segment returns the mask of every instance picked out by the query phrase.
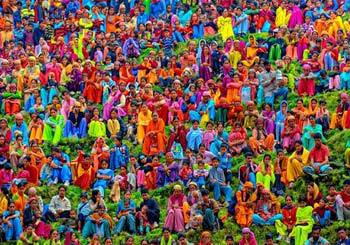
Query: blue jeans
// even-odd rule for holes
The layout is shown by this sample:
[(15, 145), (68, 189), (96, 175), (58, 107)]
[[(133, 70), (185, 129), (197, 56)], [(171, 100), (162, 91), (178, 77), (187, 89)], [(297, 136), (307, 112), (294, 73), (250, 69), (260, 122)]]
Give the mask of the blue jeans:
[(219, 200), (221, 196), (221, 192), (223, 192), (225, 196), (225, 201), (230, 202), (232, 198), (232, 189), (231, 187), (226, 185), (227, 186), (223, 186), (218, 182), (216, 182), (211, 184), (212, 187), (214, 192), (214, 198), (215, 200)]
[(274, 99), (280, 96), (282, 96), (282, 100), (287, 100), (288, 92), (288, 88), (286, 87), (281, 87), (275, 92), (274, 93)]
[(323, 227), (325, 227), (329, 222), (331, 217), (331, 213), (330, 210), (327, 210), (323, 213), (325, 214), (321, 217), (320, 215), (316, 214), (314, 215), (314, 219)]
[(80, 123), (79, 125), (75, 126), (73, 125), (72, 121), (68, 120), (67, 119), (66, 124), (63, 131), (63, 137), (68, 138), (76, 136), (76, 137), (81, 138), (85, 138), (87, 135), (87, 122), (85, 118), (83, 118)]
[(120, 234), (123, 229), (124, 231), (125, 227), (126, 223), (128, 227), (130, 232), (133, 233), (135, 233), (136, 232), (135, 219), (134, 215), (133, 215), (129, 213), (129, 214), (126, 215), (121, 217), (118, 222), (113, 232), (113, 233)]
[(252, 219), (253, 219), (253, 223), (259, 225), (274, 225), (275, 221), (278, 220), (282, 220), (283, 216), (282, 214), (277, 214), (267, 220), (264, 220), (261, 216), (257, 214), (253, 214)]
[[(323, 176), (327, 175), (327, 171), (328, 173), (332, 168), (331, 169), (330, 165), (326, 164), (321, 166), (320, 165), (319, 163), (314, 163), (313, 166), (320, 166), (320, 170), (319, 176)], [(315, 169), (311, 166), (306, 166), (303, 168), (303, 172), (310, 175), (315, 174)]]
[(71, 172), (70, 168), (66, 165), (63, 165), (62, 168), (56, 168), (52, 169), (52, 171), (51, 180), (53, 181), (57, 178), (60, 182), (70, 181), (72, 176), (71, 177)]

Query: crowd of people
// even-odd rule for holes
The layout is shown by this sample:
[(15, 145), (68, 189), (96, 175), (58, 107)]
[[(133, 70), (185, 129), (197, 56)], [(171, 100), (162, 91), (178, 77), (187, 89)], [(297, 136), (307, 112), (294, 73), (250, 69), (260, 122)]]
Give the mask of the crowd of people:
[[(186, 230), (201, 231), (199, 245), (211, 245), (213, 232), (222, 229), (225, 222), (236, 222), (242, 229), (241, 245), (259, 244), (250, 226), (275, 226), (275, 232), (266, 236), (265, 244), (273, 244), (277, 240), (297, 244), (331, 244), (319, 232), (335, 221), (350, 221), (350, 179), (320, 188), (327, 181), (334, 170), (350, 168), (350, 138), (343, 138), (346, 152), (337, 152), (336, 160), (344, 159), (344, 165), (334, 164), (327, 140), (329, 133), (350, 130), (350, 46), (350, 0), (275, 0), (271, 1), (195, 0), (140, 0), (2, 0), (1, 4), (0, 27), (0, 228), (0, 242), (18, 240), (17, 244), (79, 244), (88, 239), (91, 244), (113, 244), (113, 238), (124, 232), (131, 234), (124, 243), (134, 245), (135, 234), (144, 235), (159, 227), (163, 229), (162, 236), (154, 241), (143, 240), (141, 244), (192, 244), (186, 237)], [(152, 195), (153, 190), (172, 187), (166, 206), (162, 207)], [(77, 207), (65, 194), (70, 185), (78, 186), (82, 191)], [(43, 184), (58, 190), (48, 203), (37, 192)], [(350, 244), (345, 227), (339, 227), (337, 244)], [(80, 146), (76, 154), (62, 147), (62, 142), (71, 140)], [(338, 105), (327, 106), (328, 94), (339, 96)], [(301, 178), (307, 182), (305, 190), (294, 189)], [(227, 234), (225, 244), (233, 244), (235, 234)], [(132, 200), (135, 192), (141, 193), (143, 202)], [(111, 203), (117, 203), (117, 210), (107, 210)], [(59, 223), (59, 229), (52, 228), (54, 221)], [(93, 145), (80, 143), (94, 141)], [(298, 196), (289, 195), (297, 191)]]

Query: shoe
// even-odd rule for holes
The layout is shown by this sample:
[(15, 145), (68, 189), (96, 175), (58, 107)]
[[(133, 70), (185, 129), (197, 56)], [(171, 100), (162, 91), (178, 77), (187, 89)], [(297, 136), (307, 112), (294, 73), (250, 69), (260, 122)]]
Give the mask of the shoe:
[(283, 240), (283, 236), (279, 235), (276, 239), (276, 241), (280, 241)]
[(287, 244), (290, 244), (290, 237), (287, 237), (285, 241)]
[(66, 187), (70, 185), (69, 181), (65, 181), (64, 183), (64, 187), (65, 185)]
[(58, 179), (56, 177), (52, 183), (54, 184), (54, 185), (58, 183)]
[(153, 228), (157, 228), (159, 226), (157, 222), (154, 222), (153, 227)]
[(294, 182), (290, 182), (289, 187), (289, 188), (293, 188), (294, 186)]

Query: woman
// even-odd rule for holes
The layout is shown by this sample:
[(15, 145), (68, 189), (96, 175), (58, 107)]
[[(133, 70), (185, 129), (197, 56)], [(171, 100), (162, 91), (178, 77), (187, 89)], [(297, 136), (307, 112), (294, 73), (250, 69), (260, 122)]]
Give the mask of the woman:
[(274, 136), (272, 133), (268, 134), (264, 127), (264, 119), (262, 118), (258, 118), (256, 122), (256, 126), (253, 130), (252, 133), (252, 137), (249, 138), (249, 144), (255, 155), (257, 155), (261, 153), (265, 150), (270, 151), (272, 151), (274, 144)]
[(98, 137), (95, 142), (92, 148), (91, 152), (91, 156), (93, 160), (94, 165), (93, 166), (94, 171), (96, 174), (98, 169), (99, 169), (102, 160), (107, 160), (105, 161), (109, 162), (110, 156), (109, 147), (106, 143), (104, 138), (100, 137)]
[(169, 152), (175, 143), (179, 143), (182, 147), (182, 149), (186, 149), (187, 143), (186, 137), (187, 131), (187, 129), (183, 126), (178, 117), (174, 117), (173, 121), (172, 122), (172, 126), (170, 129), (170, 135), (167, 144), (166, 152)]
[[(43, 245), (61, 245), (66, 244), (61, 242), (63, 241), (60, 241), (60, 236), (58, 231), (56, 230), (51, 230), (49, 239), (45, 241)], [(67, 232), (67, 234), (72, 234), (69, 232)], [(75, 245), (78, 245), (76, 244), (72, 243)], [(68, 244), (71, 245), (73, 244)]]
[(42, 215), (38, 205), (38, 200), (34, 197), (35, 198), (30, 198), (28, 201), (28, 206), (25, 208), (23, 218), (23, 222), (24, 226), (32, 225), (35, 230), (36, 235), (43, 238), (48, 239), (50, 234), (51, 227), (49, 224), (45, 224), (45, 223), (42, 219)]
[(274, 166), (271, 162), (271, 155), (267, 154), (264, 155), (263, 161), (258, 167), (256, 171), (257, 171), (256, 176), (256, 180), (259, 185), (259, 183), (263, 184), (265, 189), (270, 190), (271, 188), (271, 184), (273, 185), (275, 181), (275, 175)]
[(75, 102), (75, 103), (70, 112), (64, 128), (63, 136), (66, 138), (75, 137), (81, 138), (85, 138), (87, 133), (87, 124), (85, 116), (82, 110), (82, 106), (81, 106), (80, 102)]
[(43, 135), (44, 124), (38, 113), (32, 113), (31, 116), (31, 120), (28, 126), (29, 134), (29, 140), (31, 141), (35, 141), (40, 144), (42, 143), (42, 139)]
[(89, 124), (88, 135), (94, 138), (103, 137), (107, 136), (106, 135), (106, 126), (104, 123), (102, 118), (100, 118), (99, 108), (94, 108), (93, 111), (93, 116)]
[(16, 132), (15, 141), (16, 142), (11, 143), (10, 148), (10, 161), (12, 165), (12, 166), (16, 167), (18, 165), (20, 158), (24, 156), (26, 153), (27, 149), (26, 145), (23, 144), (23, 136), (18, 132)]
[(84, 155), (84, 153), (83, 152), (79, 152), (78, 157), (75, 162), (76, 162), (76, 169), (75, 167), (76, 172), (75, 172), (73, 177), (74, 179), (74, 185), (75, 185), (79, 187), (83, 190), (88, 190), (93, 182), (95, 177), (94, 165), (93, 167), (92, 164), (92, 160), (90, 156), (88, 155)]
[(6, 241), (15, 240), (19, 240), (20, 236), (22, 232), (22, 226), (20, 218), (20, 212), (16, 210), (16, 207), (14, 202), (10, 202), (8, 206), (8, 210), (3, 213), (3, 228), (5, 233), (5, 237)]
[(19, 245), (25, 245), (30, 244), (37, 245), (40, 239), (35, 232), (32, 225), (31, 224), (27, 226), (24, 232), (20, 235), (20, 240), (16, 243)]
[(312, 182), (307, 185), (307, 205), (311, 206), (315, 208), (319, 206), (319, 202), (322, 198), (322, 193), (321, 193), (317, 184)]
[(83, 239), (87, 239), (88, 237), (92, 237), (98, 230), (99, 232), (99, 236), (102, 238), (109, 238), (111, 235), (111, 229), (113, 225), (112, 222), (112, 218), (104, 211), (106, 211), (105, 206), (97, 206), (96, 210), (93, 214), (88, 217), (82, 231), (82, 235)]
[(297, 124), (296, 125), (295, 117), (293, 116), (288, 116), (287, 119), (287, 123), (283, 129), (282, 132), (281, 136), (282, 140), (282, 144), (283, 148), (289, 152), (293, 151), (296, 147), (296, 142), (299, 141), (300, 141), (300, 130)]
[(203, 80), (207, 81), (212, 78), (212, 68), (211, 70), (212, 64), (211, 57), (211, 53), (210, 49), (208, 45), (205, 45), (203, 48), (201, 55), (201, 61), (199, 71), (200, 78), (205, 79)]
[(310, 122), (306, 127), (305, 125), (303, 135), (301, 139), (303, 143), (303, 145), (309, 152), (315, 146), (315, 142), (314, 137), (316, 133), (317, 133), (321, 134), (322, 138), (322, 141), (325, 141), (323, 134), (322, 126), (320, 124), (316, 124), (316, 119), (314, 115), (310, 115), (309, 118), (309, 122)]
[(163, 228), (162, 234), (163, 234), (161, 238), (160, 245), (174, 245), (176, 242), (173, 240), (170, 229), (166, 228)]
[(199, 150), (199, 146), (202, 144), (203, 136), (202, 130), (199, 127), (199, 121), (195, 120), (194, 119), (192, 126), (186, 136), (187, 144), (187, 148), (188, 148), (193, 151), (198, 152)]
[(159, 118), (158, 113), (153, 111), (152, 115), (152, 119), (148, 125), (145, 132), (146, 133), (143, 144), (142, 149), (144, 154), (149, 155), (153, 155), (163, 153), (165, 153), (166, 140), (165, 131), (165, 125), (163, 120)]
[(309, 234), (312, 230), (312, 229), (314, 222), (312, 215), (313, 208), (312, 207), (307, 205), (307, 200), (305, 195), (301, 195), (298, 200), (299, 206), (297, 209), (296, 214), (296, 222), (294, 227), (289, 235), (289, 237), (294, 237), (295, 241), (295, 244), (304, 244), (307, 239)]
[(186, 206), (188, 206), (186, 197), (183, 193), (182, 191), (182, 187), (179, 185), (175, 185), (173, 189), (174, 190), (173, 194), (169, 197), (167, 211), (167, 216), (164, 223), (164, 227), (169, 229), (170, 231), (179, 232), (183, 232), (184, 230), (185, 225), (184, 220), (184, 213), (186, 209)]
[(274, 134), (275, 130), (275, 113), (272, 109), (272, 107), (270, 104), (266, 104), (265, 107), (265, 109), (263, 110), (261, 115), (264, 120), (264, 125), (267, 134)]
[(223, 42), (227, 42), (225, 41), (229, 38), (232, 38), (234, 34), (233, 35), (233, 30), (232, 19), (229, 15), (229, 13), (227, 9), (224, 9), (221, 16), (217, 19), (218, 33), (221, 35)]
[(253, 232), (248, 228), (247, 227), (242, 229), (242, 237), (240, 241), (239, 240), (239, 245), (256, 245), (258, 244), (255, 238), (255, 236)]
[(285, 201), (286, 205), (282, 208), (282, 213), (283, 219), (281, 220), (276, 220), (275, 225), (278, 235), (279, 233), (279, 238), (278, 236), (277, 240), (287, 239), (286, 242), (288, 243), (289, 239), (288, 235), (292, 230), (293, 229), (296, 222), (296, 215), (297, 207), (293, 204), (293, 200), (292, 196), (288, 195), (285, 197)]
[(287, 165), (287, 179), (290, 184), (289, 183), (290, 188), (292, 187), (294, 183), (299, 177), (303, 175), (303, 170), (302, 172), (303, 167), (307, 165), (309, 160), (309, 151), (306, 150), (302, 145), (301, 141), (296, 141), (295, 146), (296, 150), (295, 151), (289, 158)]
[(50, 116), (45, 121), (44, 125), (43, 140), (48, 143), (50, 143), (56, 145), (61, 139), (64, 126), (64, 119), (63, 115), (59, 114), (56, 108), (52, 107), (50, 110)]
[(40, 172), (42, 167), (46, 162), (46, 157), (44, 151), (35, 141), (30, 143), (30, 146), (27, 152), (27, 156), (31, 157), (30, 158), (30, 164), (35, 167), (37, 168), (38, 172)]
[(238, 154), (238, 156), (247, 145), (246, 142), (247, 134), (246, 130), (242, 127), (240, 122), (236, 122), (234, 125), (234, 129), (233, 127), (232, 130), (229, 136), (228, 143), (231, 148), (233, 154)]
[(5, 142), (9, 144), (11, 140), (12, 135), (11, 130), (8, 125), (8, 120), (5, 118), (1, 118), (0, 121), (0, 135), (3, 135), (5, 139)]
[(280, 212), (280, 205), (278, 200), (274, 200), (272, 199), (272, 195), (269, 190), (265, 189), (262, 192), (262, 197), (261, 199), (257, 201), (257, 206), (256, 204), (255, 212), (252, 217), (253, 221), (254, 224), (259, 225), (274, 225), (274, 224), (276, 220), (280, 220), (283, 218), (282, 214), (278, 213)]
[(146, 133), (146, 130), (149, 124), (152, 119), (152, 113), (148, 108), (146, 104), (142, 104), (140, 111), (138, 114), (138, 122), (137, 135), (137, 139), (139, 144), (142, 144)]
[(237, 192), (236, 194), (237, 204), (235, 208), (236, 217), (237, 224), (238, 224), (242, 227), (248, 227), (251, 225), (252, 221), (252, 216), (254, 212), (254, 204), (255, 200), (253, 194), (253, 192), (254, 188), (252, 183), (248, 181), (246, 181), (243, 186), (242, 190), (238, 191)]
[(203, 232), (202, 232), (200, 240), (198, 245), (213, 245), (211, 237), (212, 237), (210, 232), (209, 231), (205, 231)]

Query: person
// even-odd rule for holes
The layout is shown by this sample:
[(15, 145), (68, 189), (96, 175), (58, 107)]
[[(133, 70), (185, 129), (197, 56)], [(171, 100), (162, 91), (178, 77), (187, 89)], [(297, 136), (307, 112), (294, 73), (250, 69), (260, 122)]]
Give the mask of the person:
[(290, 238), (294, 236), (295, 244), (303, 244), (307, 241), (309, 233), (311, 233), (314, 222), (312, 215), (313, 207), (307, 205), (307, 199), (305, 195), (301, 195), (298, 200), (299, 206), (297, 209), (296, 216), (296, 222), (294, 227), (289, 235)]
[(86, 192), (82, 192), (80, 196), (80, 201), (77, 207), (77, 213), (76, 211), (78, 218), (78, 230), (81, 231), (84, 226), (85, 222), (87, 218), (90, 214), (91, 212), (90, 207), (88, 201), (88, 195)]
[(276, 245), (278, 244), (274, 243), (273, 235), (271, 233), (267, 233), (269, 234), (266, 234), (265, 239), (265, 243), (263, 244), (268, 245)]
[(205, 189), (201, 191), (202, 200), (197, 203), (196, 213), (200, 214), (203, 217), (202, 226), (204, 230), (214, 231), (218, 225), (216, 225), (217, 223), (217, 217), (219, 210), (219, 206), (217, 202), (213, 199), (209, 199), (209, 191)]
[(64, 185), (60, 185), (58, 189), (58, 195), (55, 195), (51, 200), (49, 205), (49, 209), (45, 215), (46, 220), (54, 221), (58, 218), (69, 218), (69, 214), (71, 209), (71, 203), (69, 199), (65, 196), (66, 191), (66, 187)]
[(278, 202), (274, 201), (273, 200), (271, 196), (272, 195), (269, 190), (265, 189), (262, 192), (262, 197), (259, 201), (258, 199), (255, 209), (255, 211), (252, 217), (253, 221), (254, 224), (259, 225), (274, 225), (276, 220), (280, 220), (283, 218), (282, 214), (278, 213), (280, 212), (279, 208), (280, 206)]
[(350, 240), (347, 235), (346, 229), (343, 227), (339, 227), (337, 230), (338, 237), (339, 239), (336, 244), (337, 245), (348, 245), (350, 244)]
[(6, 241), (15, 240), (19, 240), (20, 237), (22, 233), (23, 227), (20, 220), (20, 211), (16, 210), (15, 204), (14, 202), (10, 202), (8, 206), (8, 210), (4, 212), (2, 216), (3, 224), (3, 228), (5, 233), (5, 237)]
[(50, 116), (46, 119), (44, 124), (43, 139), (45, 141), (51, 143), (55, 145), (60, 141), (63, 133), (64, 125), (64, 119), (63, 115), (59, 114), (56, 108), (52, 107), (50, 110)]
[(275, 182), (275, 172), (274, 167), (271, 162), (271, 155), (267, 154), (265, 154), (262, 162), (257, 168), (256, 178), (257, 184), (263, 184), (266, 189), (270, 191), (271, 187)]
[(288, 244), (290, 240), (288, 236), (288, 235), (292, 230), (296, 222), (296, 215), (297, 207), (293, 204), (293, 200), (292, 196), (288, 195), (285, 197), (286, 204), (282, 209), (282, 216), (283, 216), (282, 220), (276, 220), (275, 225), (277, 231), (279, 235), (277, 239), (278, 241), (283, 240), (285, 239)]
[(141, 192), (142, 197), (143, 201), (141, 202), (139, 207), (142, 208), (143, 206), (147, 206), (148, 210), (147, 214), (148, 218), (149, 221), (152, 226), (155, 227), (158, 225), (160, 217), (160, 209), (158, 204), (152, 197), (151, 199), (147, 189), (142, 189)]
[(328, 245), (330, 244), (326, 239), (321, 236), (320, 235), (321, 231), (321, 227), (316, 225), (312, 228), (312, 235), (305, 243), (305, 245), (319, 244), (322, 245)]
[(254, 188), (252, 183), (248, 181), (244, 183), (242, 190), (236, 192), (236, 196), (237, 202), (235, 209), (235, 214), (236, 222), (242, 227), (248, 227), (251, 225), (252, 221), (252, 216), (254, 213), (254, 202), (256, 201), (254, 195), (253, 197), (253, 192)]
[(255, 236), (255, 234), (248, 228), (246, 227), (242, 229), (242, 237), (240, 241), (239, 240), (239, 245), (248, 245), (246, 244), (252, 245), (256, 245), (258, 244), (256, 239)]
[(243, 165), (239, 168), (238, 177), (240, 181), (240, 185), (239, 189), (241, 189), (246, 182), (248, 181), (252, 183), (255, 189), (256, 185), (256, 174), (257, 166), (253, 161), (253, 155), (251, 152), (247, 152), (245, 155), (245, 164)]
[(320, 133), (316, 133), (314, 137), (315, 141), (315, 146), (310, 152), (309, 158), (310, 160), (310, 166), (305, 166), (303, 169), (304, 173), (314, 176), (314, 175), (325, 176), (329, 173), (332, 169), (329, 164), (329, 150), (327, 146), (322, 143), (322, 136)]
[(39, 241), (40, 237), (36, 235), (35, 231), (34, 230), (32, 225), (31, 224), (26, 227), (25, 231), (22, 232), (19, 241), (16, 243), (20, 245), (29, 244), (34, 244)]
[(317, 207), (319, 202), (322, 198), (322, 193), (319, 189), (318, 185), (316, 183), (312, 182), (307, 184), (307, 204), (313, 207)]
[(303, 143), (303, 146), (309, 151), (314, 147), (315, 143), (315, 138), (316, 134), (320, 134), (324, 143), (325, 139), (323, 135), (322, 126), (318, 124), (316, 124), (316, 120), (314, 115), (310, 115), (309, 117), (309, 121), (310, 123), (304, 127), (303, 132), (302, 138), (301, 139)]
[(225, 201), (227, 202), (231, 201), (232, 197), (232, 189), (229, 184), (228, 186), (226, 183), (225, 175), (223, 170), (219, 167), (219, 159), (215, 156), (212, 160), (212, 166), (210, 170), (209, 171), (209, 180), (210, 184), (214, 191), (214, 198), (215, 200), (219, 200), (221, 196), (221, 192), (223, 192), (225, 196)]
[(329, 226), (331, 222), (331, 212), (328, 207), (327, 204), (327, 198), (323, 197), (319, 202), (319, 206), (314, 208), (313, 212), (313, 216), (316, 224), (320, 225), (322, 227)]
[(200, 242), (199, 240), (199, 245), (213, 245), (212, 241), (212, 237), (210, 232), (208, 231), (204, 231), (201, 233)]
[(118, 204), (117, 213), (118, 222), (117, 223), (114, 229), (113, 233), (119, 234), (124, 230), (128, 229), (128, 230), (131, 234), (136, 233), (136, 223), (135, 219), (136, 209), (136, 204), (134, 200), (130, 199), (131, 195), (130, 191), (126, 191), (124, 195), (124, 200), (120, 200)]
[(152, 115), (152, 119), (149, 123), (146, 129), (145, 134), (146, 134), (144, 140), (142, 147), (143, 153), (147, 155), (152, 155), (156, 154), (165, 153), (166, 139), (165, 133), (164, 128), (165, 130), (165, 125), (163, 119), (159, 118), (159, 116), (157, 112), (153, 112)]
[(303, 168), (308, 165), (309, 157), (309, 152), (302, 146), (302, 142), (298, 140), (295, 144), (295, 148), (296, 148), (295, 152), (289, 157), (287, 165), (287, 179), (289, 183), (289, 187), (293, 187), (294, 182), (301, 176), (303, 175)]
[[(164, 227), (162, 230), (162, 236), (160, 240), (160, 245), (174, 245), (176, 244), (175, 240), (173, 240), (171, 233), (171, 232), (168, 228)], [(157, 243), (158, 245), (158, 242)]]
[(56, 184), (59, 182), (63, 182), (65, 186), (69, 186), (72, 176), (71, 178), (70, 160), (69, 156), (58, 148), (54, 147), (53, 149), (52, 147), (52, 164), (51, 162), (52, 173), (50, 177), (50, 184)]
[(87, 219), (82, 231), (82, 235), (83, 239), (87, 239), (89, 237), (93, 237), (96, 233), (98, 237), (105, 238), (111, 238), (112, 218), (105, 212), (106, 210), (104, 206), (98, 206), (95, 213), (91, 214)]
[(234, 237), (231, 235), (227, 235), (225, 238), (226, 245), (234, 245)]
[(183, 193), (182, 191), (182, 187), (180, 185), (176, 185), (173, 187), (174, 193), (169, 197), (167, 210), (168, 212), (164, 223), (164, 227), (171, 231), (181, 232), (184, 231), (185, 224), (184, 221), (184, 217), (185, 209), (188, 209), (187, 205), (188, 206), (186, 197)]
[(336, 197), (336, 206), (337, 216), (338, 220), (342, 221), (345, 220), (350, 220), (350, 179), (346, 179), (343, 183), (343, 189)]

